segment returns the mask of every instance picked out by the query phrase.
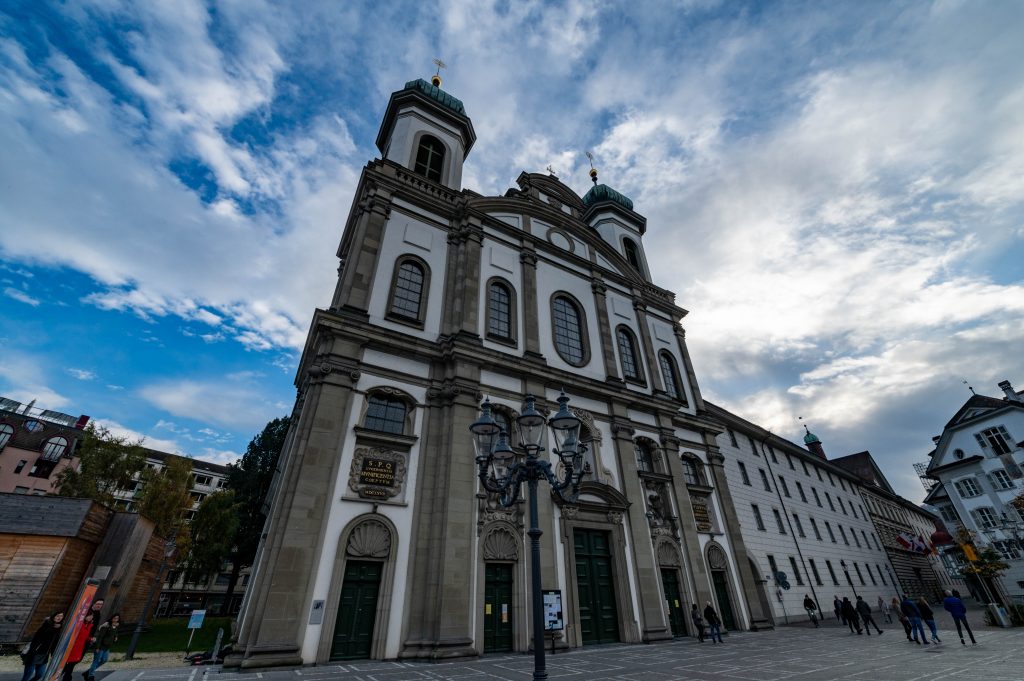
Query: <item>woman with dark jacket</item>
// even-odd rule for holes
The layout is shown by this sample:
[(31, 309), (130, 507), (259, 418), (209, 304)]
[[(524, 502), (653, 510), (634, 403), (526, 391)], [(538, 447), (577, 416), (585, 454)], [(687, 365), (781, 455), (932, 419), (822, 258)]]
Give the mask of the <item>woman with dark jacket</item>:
[(88, 681), (94, 679), (96, 670), (108, 661), (110, 649), (118, 640), (120, 620), (120, 615), (115, 613), (104, 623), (95, 630), (95, 637), (93, 660), (89, 669), (83, 674)]
[(30, 642), (27, 651), (21, 655), (26, 668), (21, 681), (39, 681), (43, 675), (48, 661), (59, 640), (61, 626), (64, 619), (64, 611), (58, 611), (43, 621)]
[(845, 619), (849, 626), (851, 633), (855, 630), (859, 636), (863, 633), (859, 622), (859, 618), (855, 608), (850, 601), (848, 597), (844, 597), (842, 601), (841, 610), (844, 619)]

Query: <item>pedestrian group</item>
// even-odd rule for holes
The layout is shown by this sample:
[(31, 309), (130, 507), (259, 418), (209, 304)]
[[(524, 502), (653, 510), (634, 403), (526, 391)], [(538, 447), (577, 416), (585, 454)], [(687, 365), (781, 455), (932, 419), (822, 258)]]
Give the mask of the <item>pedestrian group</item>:
[[(120, 624), (120, 615), (115, 613), (101, 624), (101, 613), (104, 603), (103, 599), (96, 599), (83, 617), (82, 625), (68, 646), (66, 659), (61, 670), (61, 681), (72, 681), (75, 666), (91, 651), (92, 659), (89, 669), (81, 674), (85, 681), (93, 681), (97, 670), (108, 661), (110, 648), (117, 642)], [(21, 651), (21, 657), (25, 668), (21, 681), (40, 681), (57, 648), (66, 620), (66, 613), (62, 610), (53, 613), (43, 621), (28, 644)]]

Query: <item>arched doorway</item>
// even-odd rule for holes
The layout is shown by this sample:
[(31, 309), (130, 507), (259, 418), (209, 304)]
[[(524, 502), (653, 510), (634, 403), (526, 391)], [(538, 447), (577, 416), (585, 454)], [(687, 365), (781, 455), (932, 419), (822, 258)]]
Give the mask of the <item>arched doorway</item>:
[(737, 619), (734, 609), (728, 573), (728, 561), (725, 553), (721, 546), (716, 543), (711, 543), (706, 550), (706, 554), (714, 596), (717, 603), (717, 610), (725, 630), (738, 630)]
[(665, 608), (673, 637), (677, 638), (687, 636), (688, 632), (686, 599), (683, 594), (683, 584), (681, 571), (682, 563), (678, 549), (670, 541), (660, 541), (657, 547), (656, 553), (665, 601)]
[(376, 514), (367, 514), (353, 520), (342, 533), (333, 569), (330, 590), (327, 599), (317, 658), (319, 663), (338, 660), (365, 659), (383, 659), (386, 655), (385, 648), (390, 616), (393, 587), (397, 531), (386, 517)]

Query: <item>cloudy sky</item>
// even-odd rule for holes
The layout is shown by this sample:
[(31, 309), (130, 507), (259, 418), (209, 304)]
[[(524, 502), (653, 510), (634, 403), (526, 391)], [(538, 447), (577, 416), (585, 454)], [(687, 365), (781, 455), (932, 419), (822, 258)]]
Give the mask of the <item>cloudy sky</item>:
[(14, 0), (0, 10), (0, 394), (53, 409), (86, 414), (162, 448), (227, 462), (267, 420), (290, 411), (295, 365), (314, 307), (328, 304), (336, 273), (335, 251), (361, 166), (378, 153), (372, 144), (390, 92), (432, 72), (431, 58), (446, 60), (445, 89), (464, 101), (479, 138), (466, 166), (464, 186), (486, 194), (503, 194), (521, 170), (541, 171), (548, 165), (581, 193), (587, 189), (585, 149), (594, 151), (603, 181), (630, 196), (649, 222), (645, 243), (656, 282), (677, 292), (703, 394), (786, 437), (799, 438), (802, 415), (833, 455), (872, 450), (897, 489), (915, 500), (924, 495), (910, 465), (925, 458), (931, 439), (969, 393), (962, 380), (991, 395), (1004, 377), (1024, 385), (1024, 2), (744, 2), (682, 0), (672, 3), (421, 2), (79, 1)]

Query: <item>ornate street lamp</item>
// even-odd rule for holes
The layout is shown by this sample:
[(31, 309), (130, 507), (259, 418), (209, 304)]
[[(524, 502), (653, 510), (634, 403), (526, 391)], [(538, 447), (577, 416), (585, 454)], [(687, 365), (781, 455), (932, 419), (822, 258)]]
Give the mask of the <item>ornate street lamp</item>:
[(855, 598), (858, 596), (856, 589), (851, 577), (844, 559), (840, 559), (840, 564), (847, 578), (849, 584), (853, 590)]
[(474, 439), (479, 480), (484, 489), (498, 496), (503, 507), (515, 506), (520, 497), (522, 483), (526, 482), (528, 488), (531, 558), (533, 640), (535, 663), (533, 680), (547, 679), (545, 659), (540, 553), (537, 491), (539, 481), (544, 478), (564, 502), (575, 503), (583, 476), (590, 473), (589, 465), (582, 462), (587, 447), (579, 442), (581, 422), (567, 407), (569, 399), (563, 391), (558, 399), (559, 409), (545, 424), (553, 431), (556, 445), (551, 448), (564, 469), (561, 478), (556, 474), (549, 461), (538, 456), (546, 449), (541, 444), (544, 435), (545, 419), (535, 408), (534, 395), (526, 395), (524, 409), (516, 420), (521, 440), (516, 450), (509, 444), (509, 436), (492, 416), (489, 398), (482, 403), (480, 418), (469, 427)]

